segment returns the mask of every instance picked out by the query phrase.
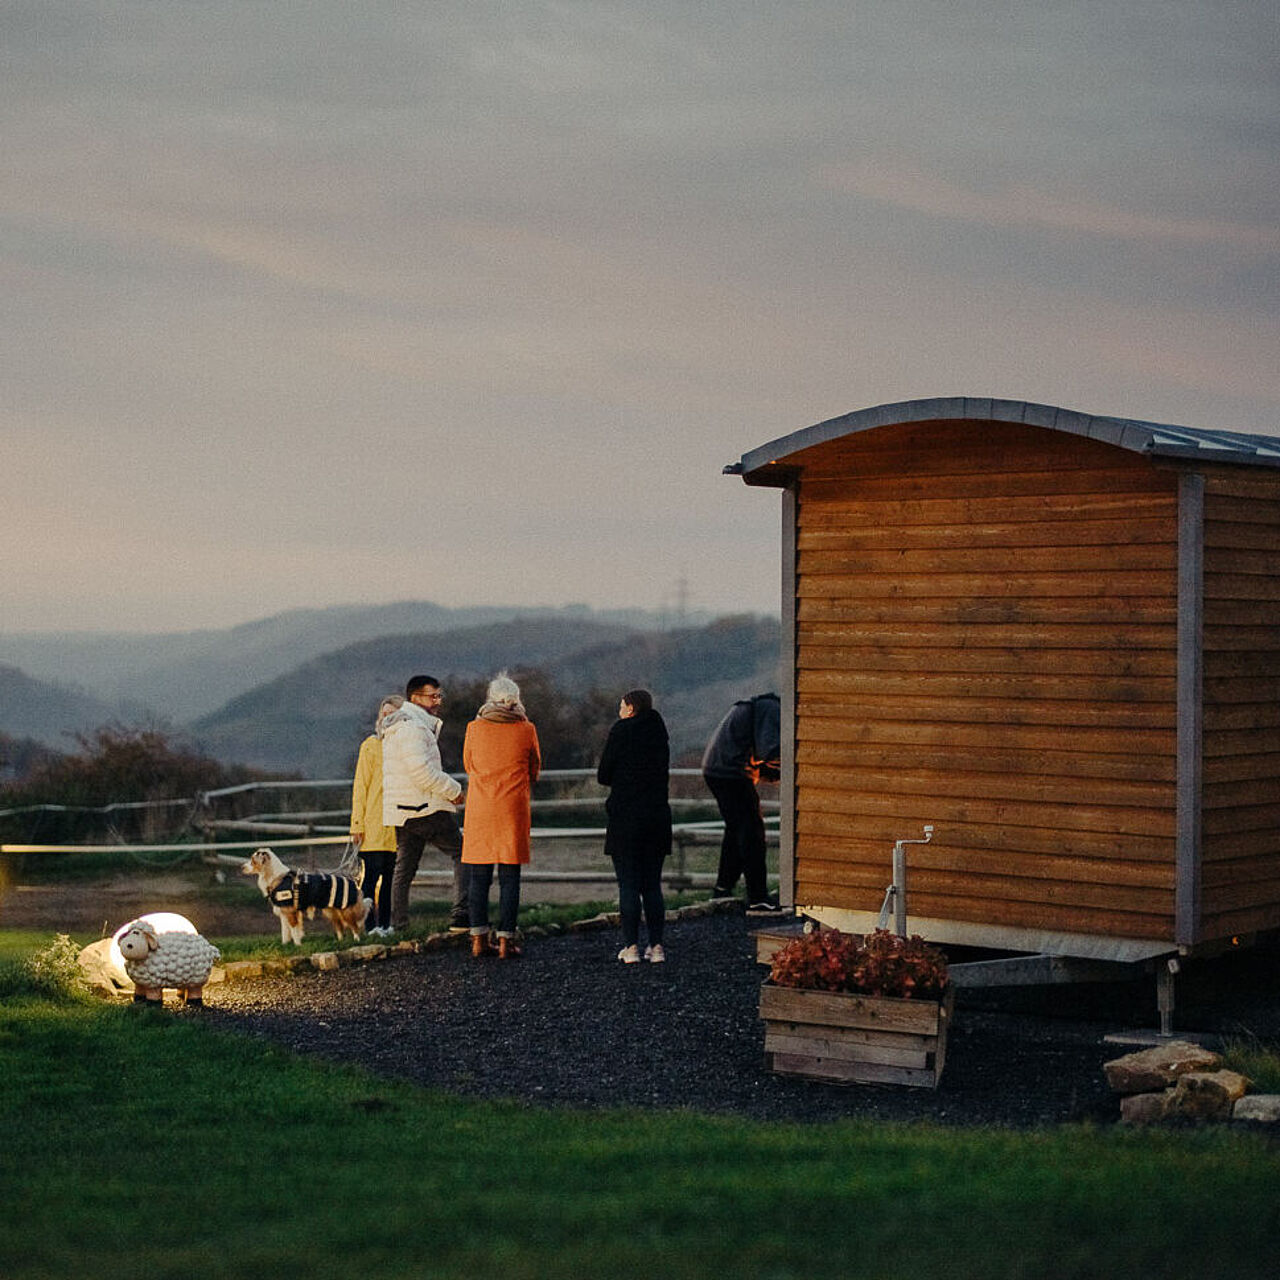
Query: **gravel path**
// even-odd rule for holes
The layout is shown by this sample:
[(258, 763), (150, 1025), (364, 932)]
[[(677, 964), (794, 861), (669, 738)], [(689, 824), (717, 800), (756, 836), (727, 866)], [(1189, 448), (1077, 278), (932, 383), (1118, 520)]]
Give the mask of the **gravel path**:
[[(771, 1075), (764, 1067), (763, 1032), (756, 1008), (761, 977), (745, 917), (731, 914), (673, 922), (668, 929), (666, 965), (619, 965), (616, 930), (591, 931), (529, 941), (519, 962), (476, 961), (459, 948), (329, 972), (269, 978), (211, 988), (205, 1017), (303, 1052), (362, 1066), (377, 1074), (468, 1095), (587, 1107), (624, 1106), (680, 1108), (761, 1118), (815, 1121), (844, 1117), (1022, 1127), (1084, 1119), (1112, 1122), (1119, 1111), (1102, 1078), (1101, 1063), (1127, 1050), (1102, 1041), (1107, 1033), (1155, 1024), (1153, 981), (995, 992), (960, 991), (942, 1084), (937, 1091), (885, 1086), (834, 1086)], [(1266, 1039), (1280, 1038), (1280, 952), (1260, 951), (1203, 964), (1180, 978), (1178, 1028), (1230, 1034), (1248, 1030)]]

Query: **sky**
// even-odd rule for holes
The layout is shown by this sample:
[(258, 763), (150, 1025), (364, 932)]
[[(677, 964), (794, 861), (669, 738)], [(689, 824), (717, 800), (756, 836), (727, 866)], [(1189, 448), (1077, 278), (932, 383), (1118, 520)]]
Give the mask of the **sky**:
[(550, 605), (771, 612), (779, 608), (779, 496), (720, 473), (746, 451), (818, 421), (877, 404), (933, 396), (993, 396), (1189, 426), (1280, 434), (1280, 21), (1273, 0), (933, 0), (533, 2), (362, 0), (5, 0), (0, 6), (0, 512), (0, 631), (175, 631), (230, 626), (291, 608), (426, 599), (443, 604)]

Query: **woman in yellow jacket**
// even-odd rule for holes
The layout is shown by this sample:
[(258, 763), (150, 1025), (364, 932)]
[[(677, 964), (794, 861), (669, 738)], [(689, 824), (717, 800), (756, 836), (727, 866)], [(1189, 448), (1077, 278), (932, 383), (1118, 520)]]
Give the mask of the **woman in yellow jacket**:
[(392, 695), (383, 699), (379, 706), (375, 722), (375, 732), (363, 741), (360, 748), (353, 785), (350, 830), (351, 841), (359, 848), (363, 870), (361, 893), (373, 903), (366, 922), (366, 932), (373, 936), (389, 936), (393, 931), (391, 927), (391, 892), (396, 853), (396, 831), (383, 825), (382, 728), (384, 718), (404, 704), (404, 697)]

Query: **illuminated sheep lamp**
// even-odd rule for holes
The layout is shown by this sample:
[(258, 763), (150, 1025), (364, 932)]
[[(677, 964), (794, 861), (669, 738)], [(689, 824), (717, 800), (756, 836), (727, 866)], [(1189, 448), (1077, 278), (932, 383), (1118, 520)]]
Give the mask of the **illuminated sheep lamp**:
[(161, 1004), (165, 988), (175, 989), (187, 1005), (201, 1006), (203, 987), (220, 955), (219, 950), (202, 937), (190, 921), (177, 913), (157, 912), (135, 918), (115, 933), (109, 952), (110, 964), (119, 965), (135, 988), (134, 1002)]
[(154, 912), (137, 917), (123, 925), (113, 935), (109, 951), (110, 964), (127, 980), (125, 969), (125, 959), (119, 948), (119, 939), (135, 923), (140, 921), (151, 924), (158, 933), (175, 932), (179, 933), (198, 934), (198, 930), (194, 924), (182, 915), (171, 912)]

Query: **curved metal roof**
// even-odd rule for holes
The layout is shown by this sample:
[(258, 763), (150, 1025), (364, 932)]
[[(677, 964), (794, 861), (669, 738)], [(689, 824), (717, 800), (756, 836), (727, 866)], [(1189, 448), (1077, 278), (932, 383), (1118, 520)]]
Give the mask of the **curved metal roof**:
[(1010, 400), (963, 397), (941, 397), (900, 402), (859, 410), (794, 432), (744, 454), (739, 462), (724, 467), (725, 472), (769, 483), (768, 477), (754, 474), (806, 448), (877, 427), (935, 420), (960, 420), (1017, 422), (1095, 439), (1146, 455), (1191, 458), (1208, 461), (1261, 466), (1280, 467), (1280, 437), (1196, 428), (1093, 415), (1051, 406)]

